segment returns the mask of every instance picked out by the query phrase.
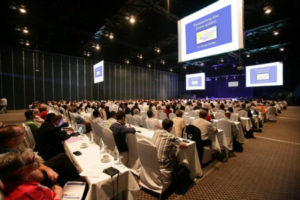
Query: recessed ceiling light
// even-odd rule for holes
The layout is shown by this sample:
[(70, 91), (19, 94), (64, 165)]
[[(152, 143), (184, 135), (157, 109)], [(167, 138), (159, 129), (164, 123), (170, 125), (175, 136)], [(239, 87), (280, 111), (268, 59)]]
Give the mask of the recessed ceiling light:
[(265, 6), (264, 8), (264, 12), (267, 16), (268, 15), (272, 12), (272, 7), (270, 6)]
[(201, 62), (200, 65), (202, 67), (206, 64), (203, 62)]
[(280, 51), (284, 52), (282, 51), (286, 50), (282, 47), (280, 49)]
[(275, 36), (279, 35), (279, 31), (275, 30), (273, 32), (274, 37)]
[(127, 64), (129, 64), (131, 62), (127, 59), (126, 59), (123, 61)]
[(184, 67), (185, 71), (187, 68), (185, 65)]
[(98, 44), (96, 44), (95, 49), (98, 50), (100, 49), (100, 45)]
[(166, 63), (165, 60), (161, 60), (161, 64), (165, 65), (164, 64)]
[(246, 57), (249, 58), (252, 56), (249, 54), (247, 54)]
[(29, 32), (28, 28), (26, 27), (25, 26), (22, 30), (22, 31), (24, 34), (28, 34)]
[(27, 10), (26, 10), (24, 5), (21, 5), (19, 8), (19, 12), (23, 14), (26, 14), (27, 12)]
[(113, 33), (110, 33), (109, 36), (110, 39), (114, 39), (114, 37)]
[(170, 71), (173, 72), (173, 69), (171, 67)]
[(221, 57), (220, 62), (223, 63), (224, 61), (223, 57), (222, 59)]
[(90, 52), (87, 52), (86, 55), (88, 57), (90, 57)]
[(147, 67), (150, 68), (151, 68), (151, 64), (147, 64)]
[(26, 41), (25, 44), (25, 46), (30, 46), (30, 42), (28, 41)]
[(133, 24), (137, 21), (136, 20), (134, 16), (130, 16), (129, 21), (132, 25)]

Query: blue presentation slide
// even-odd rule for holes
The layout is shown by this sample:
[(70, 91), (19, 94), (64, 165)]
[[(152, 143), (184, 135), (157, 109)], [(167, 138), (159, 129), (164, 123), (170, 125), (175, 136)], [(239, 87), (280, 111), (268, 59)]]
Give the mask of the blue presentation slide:
[(190, 54), (199, 51), (233, 42), (232, 41), (232, 31), (231, 8), (231, 4), (225, 7), (214, 12), (210, 14), (200, 18), (185, 25), (186, 27), (186, 54)]
[(262, 64), (250, 66), (246, 66), (246, 87), (253, 87), (268, 86), (272, 86), (283, 85), (283, 63), (281, 62), (274, 62), (272, 63)]
[(205, 88), (205, 73), (195, 73), (197, 74), (192, 74), (186, 75), (186, 90), (204, 90)]
[(93, 66), (94, 72), (94, 83), (96, 83), (103, 82), (104, 80), (104, 61), (102, 61), (98, 63)]
[(277, 82), (277, 67), (276, 65), (272, 65), (274, 66), (265, 67), (254, 69), (250, 69), (250, 82), (251, 84), (266, 83), (272, 83)]

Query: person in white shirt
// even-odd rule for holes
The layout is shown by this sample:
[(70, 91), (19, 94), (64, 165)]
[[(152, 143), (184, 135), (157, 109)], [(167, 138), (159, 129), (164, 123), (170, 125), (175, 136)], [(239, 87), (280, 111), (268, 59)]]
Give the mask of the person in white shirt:
[(154, 130), (160, 129), (162, 128), (160, 123), (158, 119), (154, 118), (153, 117), (153, 112), (150, 110), (148, 110), (147, 113), (148, 119), (147, 117), (146, 122), (147, 128)]
[(205, 143), (205, 141), (209, 140), (209, 135), (216, 133), (217, 133), (217, 128), (213, 126), (211, 122), (207, 121), (205, 118), (207, 114), (207, 112), (203, 110), (200, 110), (199, 115), (200, 118), (193, 121), (192, 120), (192, 125), (193, 125), (200, 129), (201, 133), (201, 138), (204, 143)]
[(135, 120), (135, 125), (141, 126), (142, 127), (143, 126), (142, 119), (142, 118), (139, 113), (139, 111), (137, 108), (133, 110), (134, 115), (133, 116), (134, 122)]
[(7, 113), (7, 99), (3, 97), (3, 98), (0, 99), (0, 113)]
[(111, 125), (115, 123), (117, 121), (116, 118), (116, 112), (115, 111), (111, 111), (110, 114), (110, 116), (108, 120), (104, 122), (103, 128), (104, 127), (106, 128), (109, 129)]
[(175, 133), (176, 137), (182, 137), (182, 131), (185, 127), (186, 125), (182, 117), (183, 113), (181, 110), (177, 110), (176, 113), (176, 118), (175, 116), (172, 120), (174, 124), (173, 126), (175, 129)]

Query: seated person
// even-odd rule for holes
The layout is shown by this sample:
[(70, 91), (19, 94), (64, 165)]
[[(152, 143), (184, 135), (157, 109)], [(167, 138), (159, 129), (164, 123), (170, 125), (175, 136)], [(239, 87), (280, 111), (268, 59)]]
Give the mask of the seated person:
[(39, 168), (39, 160), (35, 156), (34, 152), (27, 150), (22, 152), (10, 152), (0, 157), (0, 172), (1, 170), (0, 178), (5, 185), (4, 190), (5, 200), (26, 199), (50, 199), (48, 200), (62, 199), (63, 194), (63, 190), (60, 186), (54, 185), (51, 189), (46, 187), (35, 181), (30, 180), (30, 177), (35, 170)]
[(125, 114), (123, 111), (119, 111), (116, 115), (117, 122), (111, 125), (110, 129), (112, 132), (113, 133), (116, 145), (120, 154), (120, 157), (123, 164), (126, 165), (128, 161), (128, 147), (126, 139), (126, 135), (129, 134), (135, 134), (136, 130), (133, 128), (132, 128), (125, 126)]
[(51, 117), (48, 122), (47, 119), (41, 126), (36, 137), (36, 147), (37, 151), (39, 151), (40, 155), (46, 160), (60, 153), (64, 153), (64, 149), (62, 143), (65, 140), (71, 137), (70, 133), (74, 132), (71, 130), (67, 132), (63, 130), (61, 130), (61, 126), (63, 123), (63, 119), (61, 115), (50, 114), (54, 117)]
[(218, 131), (216, 127), (212, 125), (212, 123), (206, 120), (207, 112), (203, 110), (200, 110), (199, 115), (200, 118), (192, 121), (192, 125), (196, 126), (201, 132), (201, 138), (203, 146), (206, 146), (212, 143), (211, 142), (209, 139), (209, 136), (212, 134), (217, 133), (217, 131)]
[(92, 118), (93, 122), (97, 123), (102, 126), (103, 126), (104, 122), (102, 118), (101, 119), (100, 114), (98, 110), (96, 110), (98, 109), (94, 110), (92, 114)]
[(40, 113), (38, 109), (36, 107), (34, 110), (33, 108), (34, 116), (34, 120), (39, 123), (43, 123), (44, 122), (44, 118), (43, 120), (39, 115)]
[(132, 115), (131, 112), (130, 108), (126, 107), (125, 110), (125, 123), (132, 124), (134, 124), (134, 120)]
[(172, 172), (174, 171), (177, 165), (177, 153), (179, 148), (186, 148), (186, 143), (181, 142), (175, 135), (171, 133), (173, 125), (172, 121), (168, 119), (164, 119), (162, 123), (164, 129), (155, 131), (152, 139), (152, 143), (156, 146), (158, 155), (157, 154), (161, 173), (162, 173), (164, 182), (166, 182), (170, 181)]
[[(63, 186), (67, 181), (78, 178), (79, 176), (75, 168), (69, 159), (66, 155), (61, 153), (54, 157), (50, 159), (45, 161), (44, 163), (40, 162), (39, 167), (32, 175), (31, 179), (35, 181), (42, 182), (44, 185), (51, 186), (56, 182)], [(18, 151), (24, 151), (24, 144), (23, 146), (25, 132), (23, 128), (19, 126), (14, 125), (10, 125), (0, 129), (0, 155), (9, 152)]]
[(30, 127), (32, 133), (35, 138), (36, 136), (36, 135), (39, 129), (40, 125), (40, 124), (37, 123), (34, 119), (34, 114), (32, 110), (28, 110), (25, 112), (25, 116), (26, 120), (25, 125), (28, 125), (26, 126)]
[(105, 121), (103, 127), (107, 128), (108, 130), (110, 128), (112, 124), (113, 124), (117, 121), (116, 118), (116, 112), (115, 111), (111, 111), (110, 113), (109, 111), (109, 117), (107, 121)]
[(182, 117), (183, 113), (181, 110), (177, 110), (176, 113), (176, 118), (175, 116), (172, 120), (174, 124), (175, 132), (176, 137), (182, 137), (182, 132), (186, 125)]
[(48, 111), (47, 106), (43, 104), (44, 105), (41, 105), (39, 109), (40, 113), (39, 116), (43, 119), (45, 120), (48, 113)]
[(154, 115), (152, 111), (150, 110), (148, 110), (147, 113), (148, 118), (146, 120), (146, 124), (148, 129), (152, 129), (155, 130), (160, 129), (162, 128), (158, 119), (154, 118), (153, 115)]
[(141, 117), (138, 109), (134, 109), (133, 112), (134, 113), (133, 118), (135, 122), (135, 125), (137, 125), (141, 127), (143, 126), (142, 119), (142, 117)]

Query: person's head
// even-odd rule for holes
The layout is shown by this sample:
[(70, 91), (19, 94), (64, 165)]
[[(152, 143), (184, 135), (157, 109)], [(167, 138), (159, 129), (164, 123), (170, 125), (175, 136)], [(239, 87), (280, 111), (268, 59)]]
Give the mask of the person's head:
[(182, 117), (183, 113), (181, 110), (177, 110), (175, 114), (176, 114), (177, 117)]
[(130, 108), (126, 107), (125, 110), (125, 114), (130, 114), (131, 112)]
[(199, 115), (199, 117), (205, 119), (207, 115), (207, 112), (204, 110), (200, 110)]
[(26, 120), (30, 120), (34, 119), (34, 114), (32, 110), (28, 110), (24, 113)]
[(47, 114), (45, 121), (46, 122), (50, 122), (51, 120), (55, 115), (54, 113), (51, 113)]
[(40, 112), (47, 111), (47, 106), (43, 104), (42, 104), (39, 109)]
[(231, 118), (231, 113), (229, 112), (225, 112), (225, 117), (229, 119)]
[(134, 109), (133, 111), (134, 115), (139, 114), (139, 110), (138, 109)]
[(148, 118), (150, 118), (154, 115), (153, 114), (152, 110), (148, 110), (147, 113)]
[(97, 109), (93, 111), (93, 116), (96, 118), (100, 116), (100, 114), (98, 110)]
[(0, 179), (5, 183), (10, 181), (27, 180), (31, 173), (35, 170), (39, 168), (39, 159), (35, 157), (35, 156), (34, 152), (30, 149), (26, 149), (25, 151), (19, 151), (6, 153), (0, 157), (0, 172), (1, 170)]
[(110, 114), (110, 118), (112, 118), (116, 119), (116, 112), (115, 111), (111, 111)]
[(233, 113), (233, 109), (234, 108), (230, 107), (228, 109), (229, 112)]
[(56, 127), (58, 127), (62, 125), (63, 123), (63, 119), (61, 115), (54, 115), (51, 119), (51, 123)]
[(15, 125), (10, 125), (0, 128), (0, 146), (12, 149), (16, 149), (22, 142), (23, 144), (25, 132), (23, 128), (19, 126)]
[(125, 113), (123, 111), (119, 111), (116, 113), (116, 117), (117, 121), (123, 124), (125, 123)]
[(167, 119), (167, 118), (163, 120), (162, 125), (163, 129), (169, 132), (173, 131), (172, 130), (173, 125), (173, 121), (169, 119)]
[(170, 105), (168, 105), (170, 104), (166, 105), (166, 109), (169, 110), (170, 110)]
[(224, 104), (222, 102), (220, 105), (220, 109), (224, 110), (225, 108)]
[(39, 109), (36, 108), (34, 109), (33, 110), (34, 115), (39, 115), (40, 114)]

